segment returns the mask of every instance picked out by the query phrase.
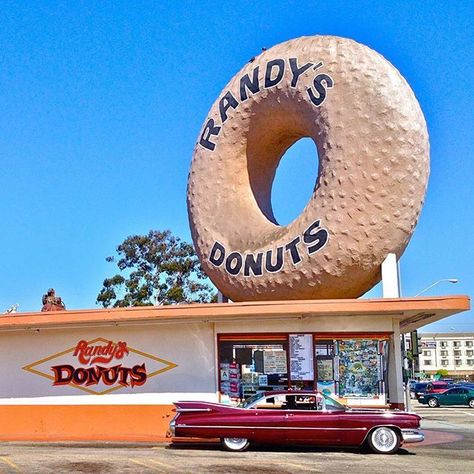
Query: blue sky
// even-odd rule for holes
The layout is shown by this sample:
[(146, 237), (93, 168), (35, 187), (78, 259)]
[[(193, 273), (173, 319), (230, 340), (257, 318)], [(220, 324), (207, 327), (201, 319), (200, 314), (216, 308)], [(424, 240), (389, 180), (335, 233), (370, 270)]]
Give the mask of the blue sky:
[[(417, 229), (401, 261), (403, 295), (412, 296), (438, 279), (459, 278), (459, 284), (439, 283), (428, 294), (472, 294), (474, 287), (473, 216), (473, 114), (474, 2), (336, 2), (305, 1), (219, 2), (130, 2), (3, 2), (0, 6), (0, 223), (0, 246), (2, 269), (0, 276), (0, 312), (17, 302), (21, 311), (40, 310), (42, 293), (54, 286), (70, 308), (93, 307), (103, 279), (116, 271), (105, 259), (127, 235), (168, 228), (186, 239), (190, 239), (185, 199), (187, 175), (196, 137), (210, 107), (226, 83), (251, 57), (276, 44), (301, 35), (330, 34), (352, 38), (377, 50), (396, 66), (411, 85), (424, 111), (430, 134), (432, 167), (427, 199)], [(277, 217), (287, 223), (306, 205), (318, 171), (314, 145), (303, 141), (287, 153), (279, 169), (272, 197)], [(474, 331), (472, 311), (424, 328), (439, 331)], [(381, 296), (378, 286), (368, 295)]]

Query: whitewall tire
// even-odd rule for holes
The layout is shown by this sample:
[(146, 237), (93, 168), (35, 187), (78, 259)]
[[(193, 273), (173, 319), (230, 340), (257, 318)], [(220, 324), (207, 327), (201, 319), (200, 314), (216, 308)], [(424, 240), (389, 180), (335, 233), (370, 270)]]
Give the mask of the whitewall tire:
[(368, 441), (369, 446), (374, 453), (381, 454), (392, 454), (399, 450), (400, 444), (400, 437), (397, 432), (393, 429), (389, 427), (379, 427), (372, 431), (369, 436)]
[(249, 446), (250, 443), (249, 443), (248, 439), (244, 438), (222, 438), (222, 444), (225, 449), (231, 451), (237, 452), (246, 450)]

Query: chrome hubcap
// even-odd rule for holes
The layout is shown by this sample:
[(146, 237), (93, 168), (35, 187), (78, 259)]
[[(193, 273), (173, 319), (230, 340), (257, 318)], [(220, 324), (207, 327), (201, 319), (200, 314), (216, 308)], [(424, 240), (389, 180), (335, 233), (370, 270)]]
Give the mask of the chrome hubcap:
[(247, 439), (243, 438), (224, 438), (224, 441), (227, 446), (232, 449), (242, 449), (246, 444), (247, 443)]
[(378, 450), (385, 452), (391, 451), (395, 447), (397, 442), (397, 438), (395, 433), (391, 430), (386, 428), (379, 428), (374, 432), (373, 437), (373, 443)]

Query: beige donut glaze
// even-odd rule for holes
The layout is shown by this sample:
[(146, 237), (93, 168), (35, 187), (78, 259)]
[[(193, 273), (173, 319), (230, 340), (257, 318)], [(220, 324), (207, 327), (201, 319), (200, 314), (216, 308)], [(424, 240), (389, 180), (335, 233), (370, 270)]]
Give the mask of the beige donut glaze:
[[(421, 109), (411, 89), (396, 69), (380, 55), (367, 47), (351, 40), (332, 36), (314, 36), (295, 39), (269, 49), (247, 64), (228, 84), (212, 107), (198, 137), (189, 176), (187, 201), (192, 237), (204, 270), (219, 289), (234, 301), (333, 298), (358, 298), (380, 280), (380, 266), (388, 253), (402, 254), (414, 230), (424, 199), (429, 172), (429, 148), (427, 128)], [(319, 156), (319, 173), (312, 197), (299, 217), (287, 226), (279, 226), (273, 215), (271, 203), (271, 188), (279, 161), (289, 147), (302, 137), (311, 137), (316, 144)]]

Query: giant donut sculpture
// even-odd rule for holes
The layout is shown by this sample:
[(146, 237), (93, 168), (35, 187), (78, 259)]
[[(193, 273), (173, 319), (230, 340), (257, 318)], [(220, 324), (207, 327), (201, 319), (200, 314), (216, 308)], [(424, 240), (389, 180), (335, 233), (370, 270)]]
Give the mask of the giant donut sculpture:
[[(314, 36), (295, 39), (273, 47), (249, 62), (228, 84), (212, 107), (198, 137), (189, 177), (187, 202), (192, 237), (204, 270), (220, 291), (234, 301), (333, 298), (352, 298), (361, 296), (380, 280), (380, 266), (388, 253), (402, 254), (414, 230), (424, 199), (429, 172), (429, 148), (427, 128), (421, 109), (411, 89), (396, 69), (380, 55), (367, 47), (351, 40), (332, 36)], [(271, 204), (271, 188), (279, 161), (287, 149), (301, 137), (311, 137), (316, 144), (319, 156), (319, 171), (313, 194), (303, 212), (290, 225), (280, 226), (274, 217)]]

